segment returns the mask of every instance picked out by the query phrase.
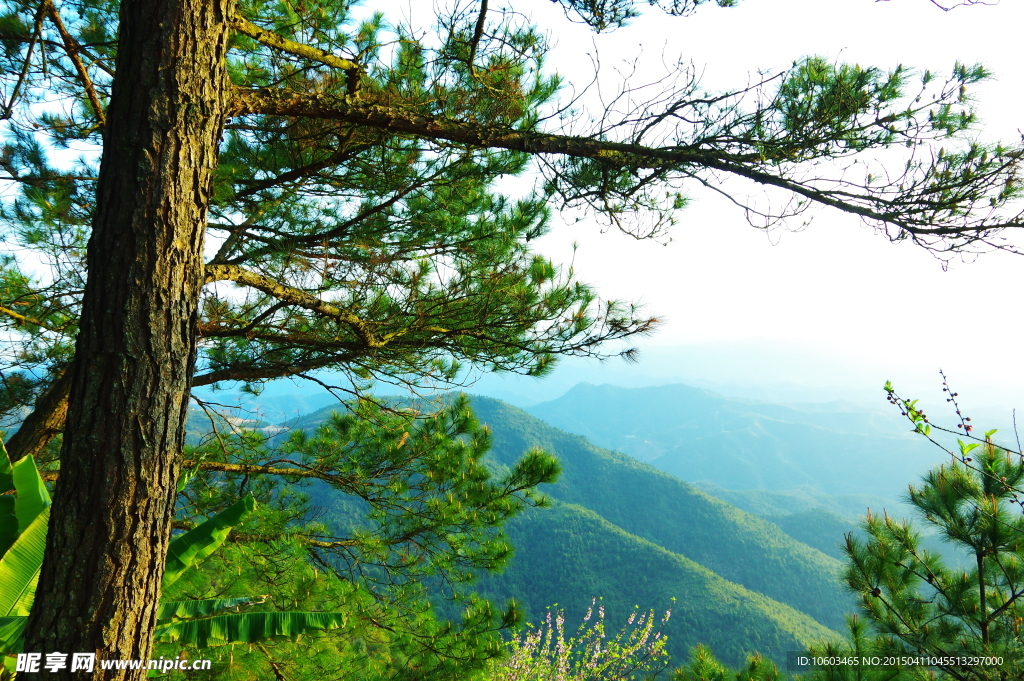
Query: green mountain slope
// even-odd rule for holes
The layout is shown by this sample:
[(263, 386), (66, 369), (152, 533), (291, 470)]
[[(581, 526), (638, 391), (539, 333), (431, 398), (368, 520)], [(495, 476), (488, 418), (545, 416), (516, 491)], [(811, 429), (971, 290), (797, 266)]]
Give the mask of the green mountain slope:
[[(493, 430), (491, 462), (497, 468), (508, 466), (533, 446), (555, 453), (564, 469), (559, 482), (542, 490), (556, 501), (554, 508), (533, 510), (509, 524), (508, 536), (517, 551), (505, 573), (481, 577), (479, 591), (498, 600), (515, 597), (536, 621), (555, 602), (567, 610), (568, 626), (576, 626), (593, 597), (604, 597), (610, 627), (620, 627), (631, 608), (674, 610), (669, 632), (672, 654), (684, 657), (690, 646), (701, 641), (735, 664), (754, 649), (780, 660), (785, 652), (833, 635), (829, 628), (838, 629), (853, 603), (838, 585), (839, 562), (789, 536), (777, 526), (704, 493), (686, 483), (623, 454), (595, 447), (582, 437), (561, 431), (518, 409), (493, 399), (473, 398), (473, 406), (479, 419)], [(318, 502), (329, 508), (324, 520), (344, 522), (346, 504), (333, 503), (318, 493)], [(330, 416), (329, 407), (300, 419), (296, 427), (313, 428)]]
[(800, 487), (785, 491), (751, 490), (726, 489), (712, 483), (695, 481), (694, 486), (708, 494), (755, 515), (764, 516), (780, 516), (819, 509), (823, 509), (842, 518), (854, 520), (865, 515), (868, 508), (875, 512), (881, 512), (884, 508), (898, 515), (905, 514), (909, 509), (897, 500), (867, 494), (829, 495), (807, 486)]
[(813, 509), (780, 516), (768, 516), (764, 519), (775, 524), (790, 536), (840, 561), (847, 560), (842, 548), (847, 533), (861, 534), (860, 524), (854, 520), (838, 516), (823, 509)]
[(895, 500), (921, 473), (942, 460), (941, 452), (922, 439), (912, 436), (896, 414), (870, 412), (837, 403), (828, 405), (785, 406), (724, 398), (704, 390), (678, 385), (631, 389), (580, 384), (558, 399), (529, 408), (530, 413), (555, 426), (585, 436), (597, 445), (622, 451), (687, 481), (708, 481), (727, 489), (787, 490), (806, 485), (828, 494), (869, 494)]
[(509, 535), (517, 549), (514, 560), (504, 574), (484, 576), (477, 585), (479, 593), (498, 600), (515, 597), (526, 609), (535, 622), (543, 616), (546, 606), (557, 603), (566, 610), (566, 630), (574, 631), (594, 597), (603, 597), (609, 631), (620, 628), (635, 605), (643, 609), (672, 610), (672, 616), (664, 631), (669, 636), (669, 652), (677, 662), (685, 659), (689, 649), (698, 643), (708, 643), (718, 655), (736, 665), (748, 654), (756, 651), (782, 661), (787, 651), (802, 649), (808, 644), (830, 638), (836, 635), (805, 614), (728, 581), (695, 562), (622, 530), (591, 510), (576, 505), (557, 502), (552, 508), (532, 511), (509, 524)]
[(544, 492), (557, 500), (586, 507), (627, 532), (695, 561), (726, 579), (807, 613), (828, 627), (842, 627), (844, 614), (853, 603), (838, 585), (839, 562), (791, 538), (777, 526), (738, 509), (656, 469), (618, 453), (596, 447), (582, 437), (563, 432), (507, 404), (486, 398), (474, 398), (473, 405), (479, 419), (493, 429), (493, 455), (497, 462), (507, 465), (533, 446), (555, 453), (564, 469), (558, 484), (546, 487)]

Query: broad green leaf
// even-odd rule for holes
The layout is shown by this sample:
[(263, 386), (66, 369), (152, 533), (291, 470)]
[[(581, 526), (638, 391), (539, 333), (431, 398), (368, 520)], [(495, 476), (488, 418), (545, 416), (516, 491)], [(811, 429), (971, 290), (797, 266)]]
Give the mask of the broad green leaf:
[(14, 487), (11, 462), (2, 441), (0, 441), (0, 494), (13, 491)]
[(249, 597), (218, 599), (209, 599), (161, 602), (158, 612), (158, 620), (166, 620), (172, 618), (193, 618), (210, 616), (231, 608), (263, 603), (267, 600), (268, 596), (255, 596)]
[(27, 620), (27, 615), (20, 616), (0, 617), (0, 653), (5, 655), (18, 653), (23, 651), (24, 643), (24, 631)]
[(49, 519), (49, 508), (44, 508), (21, 534), (0, 561), (0, 617), (16, 615), (27, 615), (32, 602), (45, 547), (47, 526)]
[(50, 497), (35, 465), (33, 457), (29, 456), (20, 460), (13, 465), (13, 473), (14, 485), (17, 491), (15, 509), (19, 530), (25, 530), (41, 512), (50, 505)]
[(15, 496), (6, 494), (0, 496), (0, 557), (2, 557), (17, 538), (19, 533), (17, 518), (15, 514)]
[(41, 572), (41, 563), (28, 586), (19, 600), (15, 605), (13, 615), (22, 616), (28, 616), (34, 602), (34, 597)]
[(347, 618), (344, 613), (322, 612), (261, 612), (215, 616), (210, 618), (172, 623), (156, 627), (154, 634), (155, 641), (176, 642), (203, 647), (233, 643), (251, 643), (274, 638), (293, 638), (302, 634), (346, 626)]
[(177, 487), (177, 492), (180, 493), (184, 490), (188, 483), (196, 474), (199, 470), (199, 466), (197, 464), (194, 468), (181, 470), (179, 474), (179, 479)]
[(961, 455), (965, 456), (975, 449), (980, 446), (979, 443), (971, 443), (969, 444), (962, 441), (958, 440), (958, 442), (960, 449)]
[(165, 571), (161, 589), (166, 589), (178, 579), (189, 567), (200, 562), (217, 549), (226, 539), (232, 527), (255, 509), (256, 503), (250, 494), (227, 509), (189, 531), (173, 539), (169, 546)]

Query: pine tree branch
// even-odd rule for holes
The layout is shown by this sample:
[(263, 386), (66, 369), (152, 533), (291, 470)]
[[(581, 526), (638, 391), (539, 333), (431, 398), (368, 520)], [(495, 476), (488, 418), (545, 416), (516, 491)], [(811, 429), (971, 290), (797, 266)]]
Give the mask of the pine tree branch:
[[(261, 247), (244, 253), (234, 258), (221, 260), (220, 253), (210, 263), (236, 265), (287, 247), (292, 248), (306, 244), (316, 244), (328, 240), (336, 240), (364, 221), (387, 210), (412, 193), (421, 189), (448, 171), (445, 166), (433, 173), (410, 183), (385, 200), (370, 207), (354, 216), (335, 225), (327, 230), (305, 235), (299, 235), (272, 241)], [(315, 164), (284, 173), (268, 183), (278, 184), (284, 181), (299, 179), (310, 172), (328, 167), (332, 164), (325, 162), (321, 164)], [(238, 198), (254, 193), (247, 189), (235, 196)]]
[(257, 194), (268, 189), (275, 188), (285, 184), (301, 180), (319, 171), (341, 163), (351, 152), (345, 148), (324, 159), (294, 168), (274, 177), (253, 182), (248, 186), (235, 194), (234, 200), (241, 200)]
[[(80, 54), (83, 55), (98, 68), (113, 77), (114, 71), (106, 65), (101, 58), (92, 53), (88, 48), (90, 46), (97, 46), (110, 47), (113, 43), (101, 43), (85, 44), (75, 41), (74, 43), (76, 51)], [(0, 40), (15, 42), (25, 42), (30, 43), (35, 42), (41, 45), (57, 49), (65, 49), (66, 45), (61, 42), (39, 38), (40, 39), (34, 40), (30, 37), (0, 31)]]
[(275, 298), (331, 318), (350, 327), (369, 349), (382, 347), (384, 343), (376, 337), (366, 322), (359, 317), (340, 308), (296, 288), (282, 284), (270, 278), (234, 265), (206, 265), (206, 283), (225, 280), (231, 281), (254, 288)]
[(291, 681), (283, 672), (280, 664), (276, 662), (270, 652), (262, 643), (258, 643), (257, 646), (266, 657), (268, 663), (271, 667), (277, 681)]
[[(64, 431), (71, 385), (71, 366), (38, 397), (33, 408), (6, 445), (12, 463), (28, 455), (37, 457), (50, 441)], [(191, 386), (198, 387), (224, 381), (252, 381), (293, 376), (341, 362), (337, 354), (314, 361), (276, 366), (238, 366), (194, 376)]]
[(81, 47), (67, 30), (52, 0), (45, 0), (46, 12), (59, 34), (63, 44), (64, 50), (73, 64), (81, 82), (87, 94), (97, 120), (97, 126), (102, 129), (105, 125), (105, 114), (94, 86), (86, 68), (79, 55)]
[[(613, 170), (648, 171), (654, 175), (636, 179), (637, 188), (655, 178), (664, 179), (674, 174), (687, 178), (701, 171), (716, 171), (743, 178), (765, 186), (779, 188), (813, 201), (878, 223), (888, 224), (914, 235), (933, 237), (959, 236), (968, 239), (1002, 229), (1024, 227), (1020, 214), (999, 222), (973, 221), (963, 214), (957, 201), (970, 206), (976, 193), (997, 191), (1016, 181), (1017, 169), (1024, 157), (1022, 150), (1007, 152), (1004, 160), (995, 168), (961, 185), (928, 184), (928, 178), (912, 181), (910, 187), (890, 188), (855, 187), (823, 188), (813, 180), (801, 181), (787, 176), (787, 168), (795, 169), (800, 163), (815, 159), (792, 154), (770, 159), (759, 153), (737, 153), (694, 145), (654, 147), (641, 144), (525, 130), (425, 115), (403, 108), (363, 102), (321, 93), (303, 94), (279, 90), (248, 90), (235, 88), (230, 115), (239, 116), (252, 114), (303, 117), (336, 120), (404, 135), (450, 142), (472, 148), (518, 151), (530, 154), (589, 159)], [(963, 188), (953, 199), (939, 200), (937, 194)]]
[[(288, 537), (295, 538), (304, 545), (309, 547), (329, 549), (336, 548), (358, 546), (359, 542), (352, 540), (325, 541), (313, 539), (299, 534), (292, 534)], [(270, 542), (281, 538), (281, 535), (269, 536), (242, 533), (231, 531), (228, 535), (228, 541), (237, 542)], [(173, 523), (173, 529), (187, 531), (193, 529), (198, 525), (193, 521), (176, 520)]]
[(37, 10), (34, 21), (34, 29), (27, 41), (29, 43), (23, 66), (12, 92), (11, 97), (0, 114), (0, 120), (5, 120), (11, 118), (21, 89), (27, 79), (33, 53), (36, 45), (40, 40), (42, 36), (42, 29), (45, 16), (45, 4), (41, 4)]
[[(443, 140), (478, 148), (497, 148), (536, 154), (552, 154), (595, 159), (614, 166), (627, 166), (636, 168), (659, 169), (669, 164), (704, 164), (718, 154), (686, 148), (654, 148), (641, 145), (608, 141), (589, 137), (571, 136), (494, 126), (473, 122), (467, 123), (439, 117), (418, 114), (402, 108), (350, 101), (345, 98), (318, 93), (309, 95), (279, 90), (252, 90), (235, 87), (229, 116), (239, 116), (252, 114), (305, 117), (344, 121), (358, 125), (429, 139)], [(759, 159), (756, 154), (735, 157), (737, 161)]]
[(25, 419), (6, 445), (12, 462), (19, 460), (26, 456), (37, 457), (50, 441), (63, 431), (67, 412), (73, 366), (69, 366), (61, 374), (37, 399), (34, 409)]
[(193, 388), (208, 385), (224, 381), (254, 381), (295, 376), (335, 364), (342, 360), (336, 355), (300, 363), (292, 363), (277, 365), (238, 365), (222, 369), (214, 370), (194, 377), (191, 384)]
[(0, 306), (0, 314), (6, 315), (23, 325), (37, 326), (52, 332), (59, 333), (62, 331), (58, 328), (56, 328), (41, 320), (21, 314), (16, 311), (4, 306)]
[(475, 78), (477, 75), (475, 68), (475, 62), (479, 45), (483, 35), (488, 9), (488, 0), (481, 0), (478, 12), (478, 16), (473, 35), (470, 42), (470, 50), (468, 58), (468, 67), (471, 75)]
[(232, 25), (239, 32), (265, 45), (299, 57), (317, 62), (346, 71), (360, 71), (360, 66), (355, 62), (341, 58), (318, 48), (286, 39), (275, 32), (257, 26), (240, 15), (236, 14), (233, 18)]

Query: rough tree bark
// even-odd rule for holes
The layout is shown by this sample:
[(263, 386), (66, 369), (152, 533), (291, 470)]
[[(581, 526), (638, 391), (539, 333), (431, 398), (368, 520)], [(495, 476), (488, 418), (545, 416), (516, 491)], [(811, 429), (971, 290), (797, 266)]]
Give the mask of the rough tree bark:
[[(96, 652), (100, 658), (148, 660), (171, 525), (190, 383), (194, 369), (198, 298), (203, 274), (202, 250), (212, 176), (224, 120), (228, 81), (225, 60), (229, 35), (230, 3), (226, 0), (125, 0), (120, 7), (119, 55), (106, 124), (93, 230), (88, 249), (88, 272), (61, 459), (61, 473), (55, 492), (44, 564), (26, 635), (26, 652)], [(43, 672), (48, 679), (143, 679), (146, 670), (75, 672), (66, 669), (55, 674)]]

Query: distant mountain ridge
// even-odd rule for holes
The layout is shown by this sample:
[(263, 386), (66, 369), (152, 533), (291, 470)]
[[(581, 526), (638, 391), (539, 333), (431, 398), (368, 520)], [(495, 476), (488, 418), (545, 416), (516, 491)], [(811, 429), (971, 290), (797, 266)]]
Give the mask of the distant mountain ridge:
[(785, 491), (805, 486), (829, 495), (872, 495), (893, 501), (923, 472), (944, 459), (940, 450), (910, 433), (898, 416), (839, 404), (789, 406), (726, 398), (705, 390), (677, 384), (648, 388), (625, 388), (580, 384), (558, 399), (525, 410), (553, 426), (583, 435), (601, 447), (621, 451), (686, 481), (711, 483), (727, 490), (758, 490)]

